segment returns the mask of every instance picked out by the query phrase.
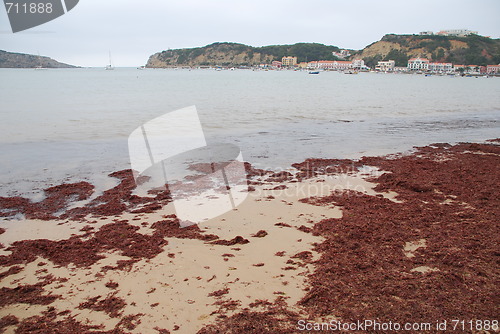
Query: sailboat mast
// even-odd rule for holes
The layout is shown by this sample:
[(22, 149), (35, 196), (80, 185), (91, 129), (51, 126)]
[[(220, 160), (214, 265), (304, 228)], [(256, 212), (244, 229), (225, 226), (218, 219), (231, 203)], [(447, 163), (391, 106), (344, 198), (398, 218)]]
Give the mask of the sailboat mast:
[(107, 70), (112, 70), (114, 69), (112, 65), (111, 57), (111, 53), (109, 50), (109, 63), (106, 67)]

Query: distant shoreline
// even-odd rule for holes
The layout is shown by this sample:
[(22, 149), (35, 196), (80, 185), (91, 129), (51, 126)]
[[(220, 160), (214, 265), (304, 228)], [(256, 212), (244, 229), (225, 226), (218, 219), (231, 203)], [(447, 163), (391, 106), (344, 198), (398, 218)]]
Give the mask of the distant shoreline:
[[(223, 70), (221, 71), (241, 70), (265, 72), (265, 71), (286, 72), (296, 71), (309, 73), (310, 69), (264, 69), (256, 67), (247, 68), (245, 67), (189, 67), (185, 66), (181, 67), (171, 66), (173, 67), (153, 68), (145, 68), (141, 70), (155, 70), (202, 70), (206, 71), (210, 70), (215, 71)], [(467, 77), (500, 77), (500, 73), (489, 74), (483, 73), (474, 73), (468, 74), (454, 73), (416, 72), (389, 72), (372, 70), (370, 71), (360, 71), (357, 73), (397, 74), (409, 75), (444, 76)], [(97, 66), (93, 67), (83, 67), (61, 68), (42, 68), (45, 70), (69, 70), (67, 69), (76, 70), (105, 70), (104, 67)], [(37, 70), (37, 68), (0, 68), (0, 70)], [(138, 70), (137, 66), (128, 66), (126, 67), (115, 67), (115, 69)], [(332, 72), (343, 73), (346, 71), (338, 70), (321, 69), (320, 72)]]

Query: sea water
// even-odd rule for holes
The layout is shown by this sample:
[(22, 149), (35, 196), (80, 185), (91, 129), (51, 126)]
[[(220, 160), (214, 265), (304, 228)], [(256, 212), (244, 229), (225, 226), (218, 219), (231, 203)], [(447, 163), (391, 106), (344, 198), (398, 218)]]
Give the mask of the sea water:
[(200, 70), (148, 69), (117, 68), (113, 71), (80, 68), (37, 71), (30, 69), (0, 69), (0, 196), (20, 194), (41, 198), (40, 189), (65, 182), (89, 180), (102, 190), (112, 186), (116, 181), (106, 177), (109, 173), (130, 167), (127, 139), (133, 130), (152, 119), (172, 111), (192, 105), (196, 106), (207, 142), (235, 144), (239, 147), (244, 159), (261, 168), (284, 169), (307, 158), (358, 158), (364, 155), (377, 155), (408, 151), (413, 147), (438, 142), (479, 142), (500, 136), (500, 78), (486, 78), (364, 73), (349, 75), (336, 72), (322, 72), (318, 75), (310, 75), (305, 71)]

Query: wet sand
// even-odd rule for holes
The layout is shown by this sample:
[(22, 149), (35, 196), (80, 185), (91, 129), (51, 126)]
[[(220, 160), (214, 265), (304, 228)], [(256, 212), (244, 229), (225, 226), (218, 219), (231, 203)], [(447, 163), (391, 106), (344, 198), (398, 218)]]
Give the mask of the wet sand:
[[(500, 148), (497, 141), (486, 144), (433, 145), (417, 149), (413, 154), (363, 158), (359, 161), (312, 159), (294, 165), (289, 172), (274, 173), (255, 169), (246, 164), (251, 192), (245, 202), (234, 210), (201, 224), (180, 228), (167, 189), (145, 198), (133, 194), (135, 184), (129, 170), (111, 174), (121, 182), (101, 195), (93, 197), (93, 186), (85, 182), (48, 188), (45, 201), (35, 203), (23, 198), (0, 198), (0, 244), (0, 329), (10, 333), (296, 333), (298, 320), (326, 322), (335, 319), (350, 321), (369, 319), (408, 322), (460, 319), (498, 319), (498, 238)], [(83, 207), (74, 204), (86, 201)], [(26, 218), (14, 221), (21, 214)]]

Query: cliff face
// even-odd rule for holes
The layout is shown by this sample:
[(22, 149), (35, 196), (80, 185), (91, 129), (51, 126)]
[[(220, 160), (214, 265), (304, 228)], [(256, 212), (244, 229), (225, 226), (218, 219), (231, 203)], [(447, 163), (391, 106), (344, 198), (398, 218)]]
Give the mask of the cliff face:
[(45, 68), (75, 68), (75, 66), (70, 65), (59, 62), (48, 57), (17, 53), (13, 53), (0, 50), (0, 68), (34, 68), (38, 66), (41, 66)]
[(188, 66), (215, 66), (219, 65), (223, 66), (234, 65), (256, 65), (262, 63), (267, 63), (273, 60), (273, 56), (256, 52), (250, 47), (242, 44), (230, 43), (216, 43), (205, 47), (189, 49), (170, 50), (157, 53), (150, 57), (146, 66), (149, 67)]
[(298, 56), (298, 61), (317, 60), (323, 59), (328, 60), (336, 59), (332, 54), (333, 51), (339, 51), (338, 47), (325, 45), (316, 43), (299, 43), (292, 45), (278, 45), (259, 47), (254, 47), (242, 44), (234, 43), (214, 43), (203, 47), (197, 48), (169, 50), (157, 53), (151, 56), (148, 61), (146, 67), (190, 66), (248, 66), (262, 64), (267, 64), (275, 60), (280, 60), (284, 56)]
[(434, 61), (445, 62), (451, 62), (457, 64), (470, 64), (479, 65), (496, 64), (500, 63), (500, 40), (476, 35), (472, 35), (465, 37), (441, 36), (433, 35), (429, 36), (411, 35), (391, 35), (384, 36), (380, 41), (371, 44), (364, 48), (360, 53), (355, 56), (356, 59), (364, 59), (368, 66), (373, 66), (380, 60), (396, 60), (396, 66), (406, 66), (408, 59), (414, 57), (423, 57)]

